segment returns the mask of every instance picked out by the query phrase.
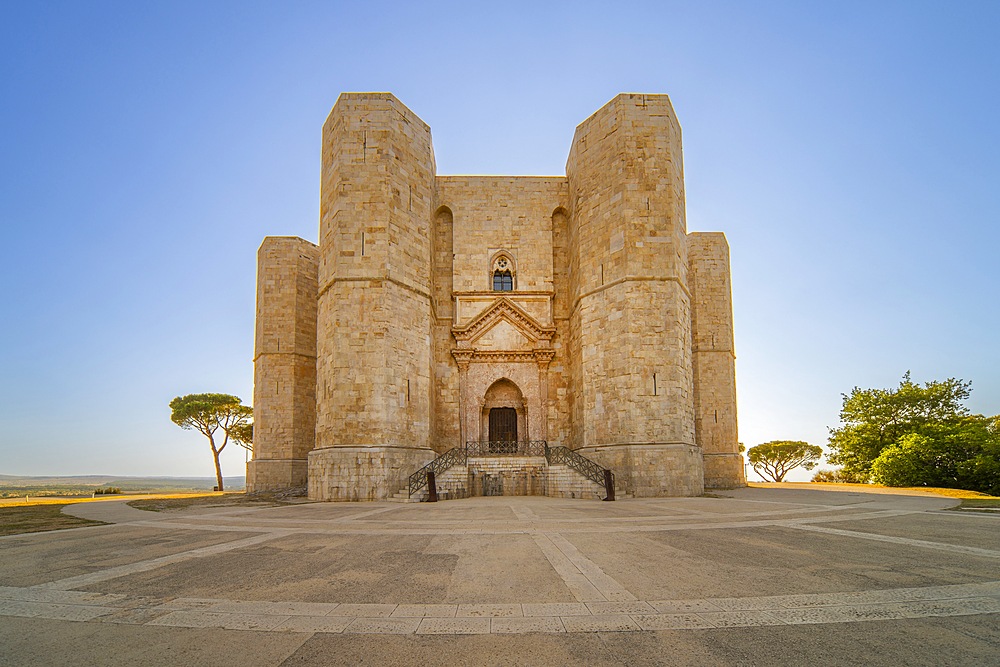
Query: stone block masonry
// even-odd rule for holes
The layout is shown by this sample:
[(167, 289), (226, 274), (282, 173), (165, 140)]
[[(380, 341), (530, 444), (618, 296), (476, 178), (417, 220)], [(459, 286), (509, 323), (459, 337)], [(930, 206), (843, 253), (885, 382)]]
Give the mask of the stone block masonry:
[[(637, 496), (698, 495), (705, 489), (744, 486), (742, 459), (738, 452), (729, 251), (723, 234), (687, 233), (680, 124), (666, 95), (619, 94), (576, 129), (564, 176), (438, 176), (429, 127), (390, 93), (345, 93), (339, 98), (323, 128), (319, 244), (282, 237), (266, 238), (259, 257), (255, 398), (255, 455), (248, 471), (248, 487), (262, 490), (308, 483), (310, 497), (328, 500), (380, 500), (397, 493), (410, 473), (440, 454), (469, 441), (542, 440), (574, 449), (616, 472), (620, 492)], [(506, 473), (510, 489), (525, 494), (555, 491), (559, 478), (526, 468)], [(570, 497), (591, 491), (566, 487)]]
[(314, 244), (295, 237), (267, 237), (258, 251), (257, 306), (254, 369), (254, 459), (248, 464), (247, 492), (271, 491), (307, 485), (307, 458), (315, 443), (316, 387), (316, 309), (318, 249)]

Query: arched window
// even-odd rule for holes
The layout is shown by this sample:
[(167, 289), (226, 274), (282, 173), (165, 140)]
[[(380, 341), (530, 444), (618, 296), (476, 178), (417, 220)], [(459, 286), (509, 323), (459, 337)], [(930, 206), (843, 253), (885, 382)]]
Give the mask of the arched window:
[(492, 270), (492, 289), (495, 291), (513, 291), (514, 287), (514, 267), (511, 258), (505, 254), (500, 254), (494, 258)]

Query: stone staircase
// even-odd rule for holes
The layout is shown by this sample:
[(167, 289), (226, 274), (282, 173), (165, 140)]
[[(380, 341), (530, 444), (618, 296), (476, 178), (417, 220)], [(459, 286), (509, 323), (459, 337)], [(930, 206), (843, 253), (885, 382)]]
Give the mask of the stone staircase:
[[(552, 497), (590, 499), (603, 500), (606, 494), (604, 487), (594, 482), (568, 466), (563, 464), (548, 465), (549, 487), (547, 495)], [(616, 489), (616, 497), (622, 496)]]
[[(544, 456), (484, 456), (480, 457), (468, 457), (464, 463), (457, 463), (436, 476), (436, 485), (438, 500), (446, 500), (488, 495), (531, 496), (603, 500), (606, 494), (603, 485), (596, 483), (568, 465), (559, 463), (550, 464)], [(428, 490), (426, 485), (410, 495), (407, 488), (403, 488), (387, 500), (391, 502), (424, 502), (428, 497)], [(616, 497), (621, 498), (630, 497), (616, 489)]]
[[(436, 479), (436, 485), (438, 500), (456, 499), (468, 497), (468, 466), (459, 464), (452, 467), (440, 474)], [(410, 496), (407, 487), (405, 487), (386, 500), (390, 502), (408, 503), (425, 501), (429, 494), (426, 485)]]

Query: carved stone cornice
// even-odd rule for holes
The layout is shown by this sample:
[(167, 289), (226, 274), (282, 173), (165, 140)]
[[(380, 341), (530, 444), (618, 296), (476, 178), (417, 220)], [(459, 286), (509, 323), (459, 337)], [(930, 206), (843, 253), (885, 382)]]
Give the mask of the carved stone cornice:
[(536, 363), (543, 367), (548, 365), (555, 355), (555, 350), (547, 348), (541, 348), (528, 351), (480, 350), (473, 348), (453, 349), (452, 354), (461, 369), (466, 369), (470, 363)]
[(476, 352), (474, 349), (453, 349), (452, 354), (461, 370), (466, 370), (469, 364), (473, 359)]
[(542, 342), (546, 344), (550, 341), (556, 332), (556, 328), (542, 326), (539, 322), (521, 308), (505, 297), (500, 297), (491, 305), (465, 326), (452, 328), (452, 333), (461, 347), (463, 342), (467, 345), (484, 334), (498, 322), (504, 319), (508, 322), (533, 343)]
[(544, 348), (540, 349), (537, 349), (532, 352), (535, 360), (542, 369), (546, 368), (555, 356), (555, 350), (548, 348)]

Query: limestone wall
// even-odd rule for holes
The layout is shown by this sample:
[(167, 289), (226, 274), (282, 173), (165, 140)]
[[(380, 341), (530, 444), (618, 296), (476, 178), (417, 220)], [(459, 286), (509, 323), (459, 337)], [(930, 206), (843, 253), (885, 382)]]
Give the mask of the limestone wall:
[[(323, 128), (323, 176), (321, 180), (316, 449), (346, 448), (340, 462), (335, 451), (310, 457), (310, 492), (314, 497), (335, 499), (376, 498), (397, 483), (395, 458), (412, 462), (430, 458), (431, 413), (432, 257), (432, 214), (435, 166), (429, 127), (392, 95), (384, 93), (341, 94)], [(361, 468), (349, 478), (359, 487), (346, 487), (328, 495), (328, 485), (312, 484), (314, 464), (317, 476), (348, 469), (352, 460)], [(373, 457), (357, 457), (354, 452), (359, 447), (373, 447)]]
[(436, 179), (439, 203), (448, 207), (454, 216), (454, 288), (456, 292), (492, 292), (491, 273), (491, 258), (500, 250), (510, 251), (515, 261), (515, 290), (522, 292), (543, 292), (550, 295), (553, 289), (552, 216), (556, 208), (567, 206), (567, 185), (565, 177), (440, 176)]
[(431, 344), (432, 348), (431, 433), (431, 446), (438, 455), (461, 444), (459, 381), (458, 369), (451, 353), (454, 343), (450, 332), (454, 321), (453, 279), (454, 247), (454, 215), (447, 206), (438, 205), (434, 218), (432, 240), (432, 329)]
[(248, 467), (247, 484), (249, 491), (262, 491), (306, 485), (306, 456), (313, 449), (315, 437), (316, 337), (316, 308), (318, 248), (310, 242), (294, 237), (266, 237), (258, 252), (257, 295), (254, 371), (254, 458)]
[(554, 293), (552, 303), (553, 323), (557, 331), (550, 344), (556, 353), (548, 369), (548, 439), (551, 445), (573, 447), (573, 431), (571, 425), (573, 394), (572, 374), (573, 362), (569, 355), (572, 348), (570, 342), (570, 303), (572, 295), (569, 272), (570, 262), (569, 216), (566, 208), (557, 208), (552, 215), (552, 257)]
[[(457, 326), (467, 325), (495, 302), (499, 294), (492, 289), (492, 261), (499, 251), (508, 253), (514, 261), (514, 291), (503, 294), (543, 326), (553, 327), (555, 280), (552, 225), (555, 211), (564, 211), (568, 204), (566, 177), (439, 176), (436, 180), (438, 204), (451, 221), (451, 282), (454, 300), (452, 323)], [(456, 346), (448, 328), (440, 327), (434, 335), (436, 417), (439, 421), (435, 449), (442, 452), (462, 442), (458, 426), (461, 402), (460, 375), (450, 351)], [(545, 396), (539, 396), (538, 370), (534, 363), (516, 365), (512, 376), (530, 378), (521, 380), (533, 406), (529, 412), (531, 437), (542, 437), (541, 433), (555, 434), (556, 440), (568, 429), (568, 412), (558, 410), (558, 400), (566, 401), (566, 382), (561, 379), (562, 369), (567, 366), (561, 344), (557, 342), (556, 357), (551, 364), (553, 379), (543, 386)], [(478, 394), (500, 375), (474, 363), (468, 374), (476, 388), (465, 397), (467, 439), (479, 439), (482, 429), (478, 419), (482, 396)], [(478, 350), (514, 349), (521, 346), (520, 336), (502, 324), (474, 343)], [(448, 259), (442, 256), (436, 260), (436, 267), (446, 265)], [(474, 380), (487, 375), (493, 379), (484, 384)]]
[(693, 333), (693, 363), (695, 387), (695, 420), (697, 441), (703, 450), (705, 462), (705, 485), (709, 488), (731, 488), (745, 485), (745, 472), (738, 446), (734, 343), (729, 248), (723, 233), (691, 233), (688, 237)]
[[(692, 448), (695, 444), (691, 359), (690, 298), (687, 286), (687, 252), (680, 128), (667, 96), (621, 94), (578, 126), (567, 164), (571, 201), (569, 221), (569, 261), (571, 358), (578, 355), (578, 366), (572, 369), (574, 444), (584, 448), (599, 447), (611, 459), (623, 458), (606, 451), (611, 446), (635, 447), (673, 445)], [(700, 467), (685, 466), (684, 479), (677, 480), (678, 471), (643, 474), (642, 484), (629, 490), (637, 495), (671, 495), (670, 484), (686, 490), (700, 485)]]

